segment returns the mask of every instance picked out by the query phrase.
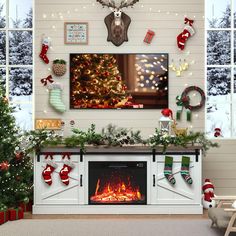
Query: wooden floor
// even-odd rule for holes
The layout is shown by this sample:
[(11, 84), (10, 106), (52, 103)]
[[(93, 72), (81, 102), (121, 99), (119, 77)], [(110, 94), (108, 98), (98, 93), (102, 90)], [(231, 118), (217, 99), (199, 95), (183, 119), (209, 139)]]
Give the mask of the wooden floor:
[(77, 215), (79, 214), (73, 215), (51, 215), (47, 214), (41, 215), (33, 215), (32, 213), (26, 212), (25, 215), (25, 219), (186, 219), (207, 219), (208, 217), (207, 215), (207, 211), (204, 211), (204, 214), (200, 215), (122, 215), (118, 214), (114, 215)]

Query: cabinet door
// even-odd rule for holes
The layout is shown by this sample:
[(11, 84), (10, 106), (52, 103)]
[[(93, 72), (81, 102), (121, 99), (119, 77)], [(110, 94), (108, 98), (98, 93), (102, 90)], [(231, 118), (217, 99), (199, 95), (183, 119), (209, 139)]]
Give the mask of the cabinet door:
[(78, 204), (79, 200), (79, 193), (80, 177), (79, 156), (72, 153), (70, 157), (75, 166), (74, 167), (69, 174), (69, 184), (67, 185), (63, 184), (59, 174), (64, 164), (62, 159), (63, 153), (59, 155), (53, 155), (53, 161), (57, 164), (57, 168), (53, 172), (51, 175), (52, 180), (52, 184), (48, 185), (43, 178), (42, 173), (46, 166), (45, 155), (41, 154), (40, 158), (40, 162), (35, 161), (35, 200), (35, 204)]
[(167, 155), (168, 156), (173, 156), (173, 161), (172, 172), (176, 182), (173, 186), (169, 181), (168, 181), (164, 174), (165, 159), (165, 155), (160, 155), (156, 157), (156, 161), (155, 165), (152, 170), (152, 173), (155, 178), (155, 185), (152, 186), (152, 194), (151, 203), (154, 204), (201, 204), (201, 160), (196, 160), (196, 155), (190, 155), (186, 154), (190, 159), (190, 166), (189, 170), (191, 178), (192, 178), (193, 182), (192, 184), (188, 184), (182, 176), (181, 173), (182, 155)]

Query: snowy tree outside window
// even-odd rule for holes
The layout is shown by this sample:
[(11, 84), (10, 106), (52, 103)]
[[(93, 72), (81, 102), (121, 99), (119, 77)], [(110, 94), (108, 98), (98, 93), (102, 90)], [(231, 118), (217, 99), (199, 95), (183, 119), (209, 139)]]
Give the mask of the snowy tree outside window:
[(27, 130), (32, 129), (32, 94), (33, 72), (32, 41), (33, 43), (33, 21), (32, 0), (0, 0), (0, 83), (5, 90), (6, 94), (9, 98), (10, 103), (16, 108), (15, 116), (18, 124), (22, 128)]
[(207, 90), (206, 117), (206, 132), (209, 137), (214, 138), (215, 128), (220, 128), (222, 132), (222, 136), (219, 138), (236, 138), (236, 62), (236, 4), (235, 0), (206, 0), (206, 27), (207, 45), (206, 49), (207, 61), (207, 72), (206, 70)]

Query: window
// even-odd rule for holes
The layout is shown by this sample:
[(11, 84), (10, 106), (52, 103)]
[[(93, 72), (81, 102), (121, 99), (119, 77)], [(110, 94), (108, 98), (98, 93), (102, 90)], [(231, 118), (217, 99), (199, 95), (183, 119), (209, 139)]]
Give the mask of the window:
[(214, 137), (215, 128), (221, 129), (221, 138), (236, 138), (236, 39), (236, 4), (235, 0), (206, 0), (206, 36), (207, 40), (206, 51), (206, 75), (207, 93), (206, 116), (206, 132), (209, 137)]
[(32, 45), (33, 39), (33, 21), (32, 0), (0, 0), (0, 84), (4, 87), (6, 95), (13, 106), (16, 107), (14, 115), (18, 124), (22, 129), (27, 130), (32, 129), (32, 95), (33, 87), (32, 89), (33, 67)]

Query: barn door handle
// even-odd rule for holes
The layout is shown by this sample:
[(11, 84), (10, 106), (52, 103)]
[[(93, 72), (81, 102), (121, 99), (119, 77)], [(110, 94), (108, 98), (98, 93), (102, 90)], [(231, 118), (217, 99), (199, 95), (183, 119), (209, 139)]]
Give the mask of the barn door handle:
[(153, 186), (154, 188), (156, 184), (155, 175), (153, 175)]
[(83, 185), (83, 175), (80, 175), (80, 187), (84, 186)]

